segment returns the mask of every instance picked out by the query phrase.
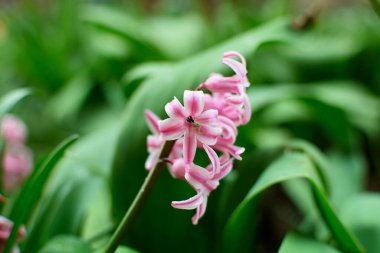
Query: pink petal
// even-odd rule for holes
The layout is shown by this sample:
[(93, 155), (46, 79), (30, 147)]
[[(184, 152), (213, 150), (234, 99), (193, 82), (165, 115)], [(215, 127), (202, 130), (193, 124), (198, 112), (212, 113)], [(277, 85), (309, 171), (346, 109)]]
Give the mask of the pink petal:
[(174, 118), (185, 119), (187, 116), (184, 108), (181, 103), (180, 103), (176, 97), (174, 97), (174, 99), (170, 102), (165, 105), (165, 110), (169, 117)]
[(153, 133), (158, 134), (159, 132), (159, 127), (158, 123), (160, 120), (160, 118), (155, 114), (151, 111), (149, 110), (145, 110), (145, 115), (148, 125), (150, 129)]
[[(245, 86), (249, 86), (249, 83), (246, 76), (247, 75), (246, 64), (244, 57), (239, 53), (237, 52), (228, 52), (224, 54), (223, 58), (222, 63), (230, 67), (237, 75), (241, 81), (241, 83)], [(239, 62), (233, 59), (230, 59), (230, 57), (237, 57), (239, 58), (241, 62)]]
[(212, 109), (205, 111), (201, 113), (197, 118), (196, 116), (196, 121), (201, 124), (211, 124), (216, 123), (218, 114), (218, 111), (213, 109)]
[(186, 171), (185, 178), (192, 187), (197, 190), (201, 190), (205, 192), (210, 192), (214, 190), (217, 187), (219, 183), (216, 181), (211, 180), (211, 174), (208, 170), (197, 165), (193, 165), (191, 166), (186, 168)]
[(187, 127), (185, 132), (183, 146), (183, 154), (185, 163), (188, 164), (192, 163), (194, 159), (196, 151), (197, 143), (194, 129), (191, 125), (190, 127)]
[(218, 138), (218, 140), (216, 144), (212, 147), (222, 152), (231, 154), (234, 158), (238, 160), (242, 160), (242, 159), (240, 155), (241, 154), (246, 150), (244, 148), (233, 145), (233, 142), (231, 142), (223, 138)]
[(243, 109), (238, 107), (232, 106), (226, 106), (228, 107), (224, 107), (221, 113), (221, 115), (222, 115), (228, 118), (234, 122), (237, 126), (241, 125), (241, 116), (243, 113)]
[(178, 209), (191, 210), (197, 208), (203, 201), (203, 197), (200, 191), (199, 193), (192, 197), (186, 200), (182, 201), (172, 201), (171, 206)]
[(170, 173), (171, 173), (173, 177), (180, 179), (185, 180), (186, 165), (183, 159), (182, 158), (178, 158), (173, 161), (173, 165), (170, 166)]
[(175, 159), (182, 158), (183, 156), (183, 138), (176, 140), (171, 152), (170, 153), (169, 158), (173, 160)]
[(244, 105), (244, 111), (242, 119), (242, 123), (243, 125), (249, 122), (249, 121), (251, 117), (252, 112), (251, 105), (249, 99), (249, 97), (245, 94), (243, 103)]
[(159, 157), (160, 152), (158, 150), (154, 152), (152, 152), (150, 153), (145, 163), (145, 167), (147, 170), (151, 170), (156, 163)]
[(241, 82), (240, 78), (236, 78), (235, 76), (231, 77), (225, 77), (219, 74), (211, 74), (207, 80), (201, 85), (201, 88), (205, 88), (212, 92), (229, 93), (227, 92), (234, 93), (238, 93), (239, 91), (238, 86)]
[(219, 111), (219, 110), (221, 106), (220, 100), (219, 100), (213, 96), (212, 96), (209, 94), (204, 94), (205, 108), (203, 109), (207, 110), (211, 109), (215, 109)]
[(160, 149), (164, 141), (161, 137), (152, 135), (149, 135), (147, 139), (147, 146), (149, 151), (154, 150)]
[(219, 172), (220, 170), (220, 162), (219, 158), (214, 150), (208, 146), (204, 144), (203, 143), (203, 148), (204, 148), (211, 162), (213, 170), (212, 171), (211, 177), (213, 177), (214, 174)]
[(220, 172), (214, 175), (213, 180), (220, 180), (226, 176), (231, 171), (233, 166), (232, 159), (227, 160), (229, 161), (223, 163), (221, 166)]
[(228, 103), (235, 105), (242, 105), (244, 100), (244, 96), (240, 95), (236, 95), (226, 94), (225, 98)]
[(201, 91), (192, 91), (186, 90), (184, 93), (184, 106), (187, 113), (188, 114), (194, 117), (198, 116), (203, 110), (204, 108), (204, 93)]
[(217, 127), (205, 125), (201, 125), (198, 129), (196, 137), (202, 144), (211, 145), (211, 146), (215, 144), (219, 135), (223, 132), (222, 131), (221, 127)]
[(197, 208), (196, 214), (192, 217), (192, 221), (193, 225), (197, 225), (197, 224), (199, 220), (204, 214), (206, 210), (207, 204), (207, 196), (203, 196), (204, 200), (202, 204)]
[(227, 51), (229, 52), (225, 52), (223, 55), (223, 58), (238, 57), (240, 60), (243, 66), (246, 67), (246, 63), (245, 59), (239, 52), (233, 51)]
[(225, 137), (226, 138), (230, 138), (234, 141), (236, 139), (237, 133), (237, 129), (233, 121), (228, 118), (224, 116), (219, 116), (218, 118), (221, 124), (223, 129), (223, 133)]
[(163, 120), (159, 121), (159, 126), (160, 134), (161, 132), (163, 138), (167, 140), (174, 140), (179, 138), (183, 136), (185, 129), (184, 122), (173, 118)]

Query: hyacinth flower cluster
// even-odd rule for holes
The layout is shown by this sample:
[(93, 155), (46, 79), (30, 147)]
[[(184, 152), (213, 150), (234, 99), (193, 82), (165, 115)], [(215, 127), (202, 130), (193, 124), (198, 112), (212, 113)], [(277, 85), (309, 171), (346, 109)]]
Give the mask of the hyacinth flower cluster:
[[(195, 91), (185, 90), (183, 98), (183, 105), (175, 96), (172, 101), (166, 104), (165, 110), (169, 118), (162, 120), (151, 111), (146, 110), (145, 114), (149, 127), (154, 134), (148, 136), (147, 143), (149, 155), (145, 165), (146, 169), (150, 170), (158, 160), (162, 146), (167, 141), (176, 141), (168, 158), (169, 170), (173, 177), (186, 181), (196, 192), (194, 196), (186, 200), (172, 202), (172, 206), (178, 209), (197, 210), (192, 219), (194, 226), (204, 214), (206, 209), (209, 194), (218, 187), (219, 181), (229, 174), (233, 166), (233, 159), (242, 160), (240, 155), (244, 152), (244, 148), (235, 145), (237, 134), (237, 127), (248, 123), (251, 116), (250, 102), (246, 92), (248, 85), (246, 62), (243, 56), (237, 52), (226, 52), (223, 56), (222, 63), (231, 68), (235, 74), (231, 76), (224, 76), (220, 74), (212, 73), (205, 82), (199, 85)], [(210, 161), (209, 166), (201, 167), (193, 162), (198, 149), (202, 149), (207, 155)]]
[(3, 183), (4, 191), (9, 193), (18, 190), (29, 175), (32, 169), (33, 160), (31, 151), (29, 149), (25, 144), (27, 133), (25, 124), (21, 120), (15, 116), (11, 115), (5, 115), (1, 122), (1, 137), (4, 142), (3, 158), (2, 162), (3, 172)]

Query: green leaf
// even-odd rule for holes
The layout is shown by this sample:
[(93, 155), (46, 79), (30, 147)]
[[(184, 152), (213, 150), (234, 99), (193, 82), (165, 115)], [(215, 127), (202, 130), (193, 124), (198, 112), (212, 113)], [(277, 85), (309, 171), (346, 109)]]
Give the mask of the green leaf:
[(288, 233), (283, 241), (279, 250), (279, 253), (295, 253), (299, 252), (316, 253), (337, 253), (341, 252), (332, 247), (328, 245), (323, 243), (296, 233), (290, 232), (292, 233)]
[(380, 221), (379, 217), (380, 203), (380, 194), (376, 193), (362, 193), (347, 199), (346, 203), (342, 205), (341, 210), (340, 216), (342, 217), (342, 221), (350, 228), (357, 237), (362, 244), (368, 253), (375, 253), (379, 252), (380, 246)]
[(58, 91), (50, 100), (48, 105), (46, 106), (52, 116), (59, 122), (70, 120), (74, 119), (78, 114), (82, 106), (92, 87), (91, 81), (87, 73), (81, 72)]
[(10, 252), (11, 248), (15, 241), (18, 229), (21, 225), (26, 223), (32, 214), (35, 206), (39, 200), (41, 196), (46, 183), (51, 173), (57, 164), (63, 156), (67, 148), (77, 140), (78, 136), (72, 136), (67, 139), (60, 144), (56, 149), (52, 151), (45, 161), (39, 166), (29, 178), (22, 189), (15, 202), (11, 209), (10, 218), (14, 223), (14, 225), (10, 236), (7, 242), (4, 252), (6, 253)]
[(139, 252), (130, 248), (128, 248), (124, 246), (119, 246), (116, 251), (115, 253), (137, 253)]
[[(54, 170), (54, 174), (50, 177), (49, 182), (44, 192), (43, 198), (28, 228), (28, 236), (23, 246), (24, 248), (34, 252), (47, 242), (47, 241), (60, 234), (72, 234), (79, 235), (86, 240), (90, 237), (94, 237), (111, 226), (112, 217), (111, 214), (108, 175), (109, 175), (113, 151), (116, 140), (116, 120), (110, 119), (101, 124), (97, 129), (86, 135), (84, 135), (73, 145)], [(99, 245), (104, 240), (100, 240), (95, 245)]]
[(47, 243), (38, 253), (89, 253), (93, 252), (93, 251), (89, 245), (78, 238), (73, 236), (65, 235), (61, 236), (56, 237)]
[[(338, 131), (346, 130), (341, 128), (337, 130), (326, 122), (326, 112), (330, 112), (330, 121), (334, 121), (336, 116), (343, 117), (353, 126), (367, 133), (372, 134), (379, 132), (378, 123), (380, 120), (380, 111), (371, 108), (380, 108), (380, 100), (376, 97), (364, 89), (360, 84), (349, 81), (328, 81), (322, 82), (299, 84), (282, 84), (275, 86), (254, 86), (248, 91), (252, 101), (252, 108), (255, 113), (266, 108), (277, 105), (281, 102), (297, 102), (298, 107), (297, 116), (301, 116), (305, 115), (304, 111), (307, 109), (307, 116), (310, 116), (310, 109), (314, 115), (313, 115), (320, 124), (324, 124), (325, 127), (334, 130), (334, 134), (342, 134)], [(281, 116), (280, 120), (284, 121), (286, 116), (282, 111), (276, 114)], [(316, 107), (315, 102), (319, 103), (319, 107), (324, 106), (324, 110), (318, 111)], [(299, 108), (300, 101), (307, 107)], [(271, 118), (277, 119), (277, 124), (279, 120), (270, 113)], [(336, 111), (334, 114), (331, 114), (332, 109)]]
[[(147, 154), (145, 145), (147, 133), (147, 128), (144, 117), (144, 109), (150, 109), (162, 116), (164, 110), (164, 105), (172, 99), (174, 95), (181, 99), (184, 90), (194, 88), (207, 78), (210, 73), (228, 69), (220, 63), (224, 51), (235, 50), (240, 52), (249, 59), (251, 54), (257, 50), (263, 44), (273, 42), (281, 42), (285, 41), (289, 33), (286, 20), (277, 20), (271, 23), (242, 34), (210, 49), (195, 55), (185, 60), (170, 64), (158, 72), (154, 71), (143, 81), (135, 91), (125, 109), (121, 124), (111, 177), (112, 196), (114, 209), (117, 220), (121, 219), (125, 211), (130, 204), (145, 175), (144, 164)], [(188, 235), (188, 230), (193, 229), (191, 223), (183, 225), (184, 214), (173, 211), (168, 203), (174, 199), (185, 198), (186, 191), (189, 195), (189, 190), (168, 176), (161, 178), (156, 187), (140, 216), (149, 227), (145, 227), (144, 231), (136, 226), (132, 228), (133, 234), (138, 234), (139, 238), (149, 238), (149, 240), (158, 240), (148, 245), (144, 245), (148, 250), (167, 251), (169, 246), (172, 250), (179, 250), (184, 242), (184, 238)], [(168, 237), (162, 235), (159, 241), (154, 233), (164, 226), (168, 228), (164, 231), (177, 231), (173, 236), (172, 232)], [(155, 210), (163, 216), (159, 219), (154, 219), (144, 210)], [(196, 247), (201, 244), (193, 244), (192, 247)], [(160, 199), (158, 202), (155, 198)], [(156, 247), (164, 247), (160, 249)]]
[(14, 90), (10, 92), (1, 98), (0, 103), (0, 118), (9, 111), (21, 100), (27, 96), (31, 94), (31, 90), (27, 88), (22, 88), (20, 89)]
[(41, 203), (36, 210), (32, 220), (28, 228), (28, 236), (21, 246), (21, 250), (26, 250), (31, 253), (36, 252), (51, 239), (59, 235), (68, 234), (79, 236), (82, 229), (84, 216), (86, 218), (86, 210), (88, 207), (88, 201), (99, 185), (98, 181), (85, 177), (81, 177), (72, 179), (60, 185), (60, 189), (53, 192), (46, 196), (42, 199)]
[(115, 34), (125, 39), (133, 48), (132, 52), (139, 54), (139, 58), (158, 59), (163, 58), (162, 53), (150, 39), (148, 34), (146, 33), (141, 21), (135, 19), (128, 15), (123, 11), (103, 5), (89, 4), (82, 7), (82, 18), (86, 23), (108, 32)]
[(313, 192), (315, 202), (323, 219), (330, 230), (332, 235), (340, 247), (347, 252), (363, 252), (362, 248), (355, 238), (347, 228), (341, 222), (325, 194), (325, 190), (314, 165), (307, 155), (299, 152), (293, 152), (289, 151), (282, 156), (271, 165), (268, 168), (262, 175), (250, 191), (243, 202), (237, 207), (229, 219), (224, 232), (225, 252), (249, 248), (249, 240), (251, 224), (248, 222), (251, 218), (251, 212), (255, 207), (261, 193), (270, 187), (278, 183), (294, 179), (306, 179), (310, 186)]

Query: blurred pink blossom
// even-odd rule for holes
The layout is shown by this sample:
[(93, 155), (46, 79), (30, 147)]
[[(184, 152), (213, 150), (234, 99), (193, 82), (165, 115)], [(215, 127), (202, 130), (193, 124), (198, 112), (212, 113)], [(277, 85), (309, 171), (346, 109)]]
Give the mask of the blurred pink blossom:
[(24, 123), (17, 117), (9, 114), (4, 116), (1, 122), (1, 135), (7, 144), (8, 143), (17, 143), (19, 144), (24, 142), (26, 138), (26, 127)]
[[(6, 218), (2, 216), (0, 216), (0, 252), (3, 252), (4, 248), (9, 237), (13, 226), (13, 223), (9, 220)], [(20, 241), (21, 240), (25, 237), (26, 231), (24, 226), (23, 226), (21, 227), (20, 227), (17, 234), (16, 241)], [(19, 253), (19, 250), (17, 246), (16, 246), (12, 249), (12, 253)]]
[(29, 175), (32, 169), (32, 154), (30, 150), (26, 147), (22, 145), (12, 145), (6, 147), (4, 152), (3, 163), (3, 184), (5, 192), (11, 192), (15, 191), (20, 188), (25, 180)]
[(4, 140), (3, 158), (2, 162), (3, 174), (3, 184), (5, 192), (12, 192), (18, 190), (21, 186), (32, 170), (33, 162), (32, 154), (28, 147), (26, 147), (24, 143), (26, 139), (26, 126), (20, 119), (15, 116), (9, 114), (4, 117), (1, 122), (1, 135)]

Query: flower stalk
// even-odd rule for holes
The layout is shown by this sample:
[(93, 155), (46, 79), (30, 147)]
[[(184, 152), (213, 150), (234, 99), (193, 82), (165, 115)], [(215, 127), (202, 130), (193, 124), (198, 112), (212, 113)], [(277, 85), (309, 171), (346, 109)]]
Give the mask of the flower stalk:
[(147, 198), (163, 169), (165, 165), (164, 159), (167, 158), (171, 151), (175, 141), (167, 141), (163, 146), (160, 153), (159, 158), (154, 167), (150, 171), (139, 191), (123, 218), (116, 230), (112, 236), (104, 252), (107, 253), (114, 253), (115, 251), (122, 241), (127, 232), (130, 225), (141, 208)]

